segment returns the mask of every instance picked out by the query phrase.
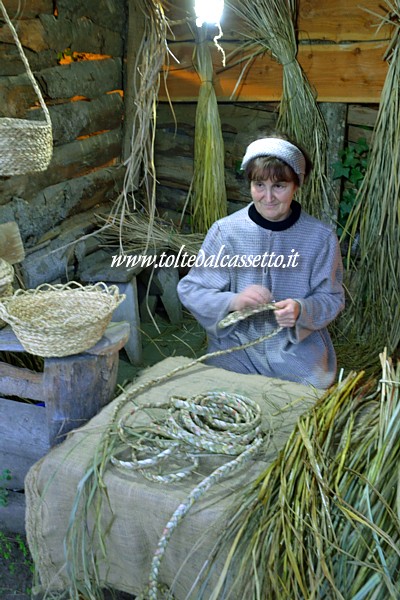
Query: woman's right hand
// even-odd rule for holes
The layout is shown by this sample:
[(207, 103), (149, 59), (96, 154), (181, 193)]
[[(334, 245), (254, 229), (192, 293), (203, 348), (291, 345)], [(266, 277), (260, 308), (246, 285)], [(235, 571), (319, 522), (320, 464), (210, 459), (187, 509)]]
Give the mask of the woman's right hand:
[(269, 289), (263, 286), (259, 285), (251, 285), (246, 288), (241, 292), (236, 294), (232, 301), (230, 305), (230, 311), (236, 311), (241, 310), (248, 307), (254, 307), (260, 304), (269, 303), (272, 299), (272, 295)]

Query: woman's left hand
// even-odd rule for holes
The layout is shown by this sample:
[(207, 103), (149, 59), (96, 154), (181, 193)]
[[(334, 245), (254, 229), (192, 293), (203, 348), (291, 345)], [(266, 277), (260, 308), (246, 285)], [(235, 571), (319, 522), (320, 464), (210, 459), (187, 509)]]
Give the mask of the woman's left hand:
[(300, 313), (300, 304), (295, 300), (289, 298), (275, 303), (276, 310), (274, 312), (275, 317), (277, 322), (279, 326), (284, 327), (293, 327), (295, 324)]

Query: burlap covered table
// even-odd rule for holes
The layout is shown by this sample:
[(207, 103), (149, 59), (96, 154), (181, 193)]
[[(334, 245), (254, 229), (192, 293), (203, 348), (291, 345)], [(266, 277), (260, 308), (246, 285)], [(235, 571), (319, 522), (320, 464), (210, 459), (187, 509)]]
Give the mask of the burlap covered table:
[[(322, 392), (309, 387), (256, 375), (242, 375), (199, 364), (150, 389), (135, 398), (135, 402), (165, 402), (172, 394), (189, 396), (210, 391), (222, 391), (244, 395), (259, 403), (262, 411), (263, 429), (273, 432), (261, 456), (212, 487), (190, 510), (173, 534), (161, 565), (160, 581), (170, 587), (176, 599), (196, 598), (196, 582), (213, 546), (218, 542), (218, 532), (224, 525), (224, 517), (235, 496), (273, 460), (289, 436), (299, 415), (315, 402)], [(105, 585), (136, 595), (144, 589), (148, 579), (151, 560), (164, 527), (177, 507), (206, 474), (210, 473), (220, 459), (212, 457), (203, 460), (196, 474), (181, 482), (167, 485), (149, 482), (139, 474), (125, 473), (113, 466), (109, 467), (106, 478), (109, 502), (102, 502), (102, 522), (108, 529), (106, 537), (106, 558), (95, 547), (100, 574)], [(26, 525), (28, 542), (41, 580), (36, 592), (63, 590), (68, 588), (68, 579), (64, 553), (64, 540), (78, 485), (86, 471), (102, 432), (109, 420), (118, 397), (86, 425), (70, 434), (66, 440), (33, 466), (26, 477)], [(179, 365), (190, 362), (188, 358), (176, 357), (167, 359), (144, 371), (131, 387), (169, 372)], [(213, 564), (211, 580), (218, 575), (220, 565)]]

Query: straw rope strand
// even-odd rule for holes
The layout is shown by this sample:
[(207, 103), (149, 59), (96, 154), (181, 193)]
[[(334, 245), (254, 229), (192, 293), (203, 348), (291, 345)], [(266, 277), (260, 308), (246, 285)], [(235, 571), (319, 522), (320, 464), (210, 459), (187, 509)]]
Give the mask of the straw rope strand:
[[(121, 440), (132, 450), (132, 461), (123, 461), (112, 455), (111, 462), (119, 468), (137, 470), (148, 479), (162, 483), (170, 483), (184, 478), (192, 473), (193, 469), (198, 463), (198, 457), (211, 454), (234, 456), (232, 460), (220, 466), (202, 480), (176, 509), (164, 529), (151, 563), (148, 587), (141, 597), (147, 600), (157, 600), (160, 585), (158, 581), (161, 562), (173, 533), (195, 502), (222, 478), (241, 466), (257, 454), (266, 439), (260, 428), (261, 410), (257, 403), (241, 395), (213, 391), (186, 399), (181, 397), (172, 397), (169, 403), (158, 405), (154, 403), (143, 404), (120, 420), (118, 429)], [(127, 418), (134, 419), (141, 410), (160, 409), (165, 413), (164, 418), (153, 421), (148, 428), (138, 424), (136, 432), (132, 424), (126, 425)], [(167, 459), (187, 460), (192, 464), (178, 471), (155, 475), (148, 471), (165, 464)], [(146, 458), (138, 459), (143, 453)]]
[[(65, 539), (67, 566), (70, 584), (69, 592), (72, 598), (78, 599), (83, 589), (95, 600), (100, 584), (96, 572), (86, 566), (82, 561), (82, 555), (87, 555), (89, 543), (86, 532), (82, 538), (82, 519), (87, 519), (91, 509), (97, 512), (96, 526), (99, 544), (102, 552), (107, 555), (105, 541), (100, 518), (103, 495), (107, 493), (107, 486), (104, 480), (105, 472), (110, 464), (135, 469), (139, 469), (154, 481), (168, 482), (184, 477), (196, 468), (198, 451), (191, 454), (192, 463), (176, 471), (162, 476), (150, 473), (147, 467), (149, 463), (153, 467), (170, 458), (175, 451), (180, 460), (183, 452), (179, 454), (176, 448), (180, 443), (181, 434), (174, 433), (176, 414), (170, 415), (168, 426), (174, 434), (168, 437), (162, 431), (161, 421), (150, 424), (141, 436), (139, 447), (149, 450), (152, 446), (156, 449), (152, 456), (139, 457), (133, 450), (132, 460), (128, 461), (118, 458), (122, 451), (133, 447), (132, 430), (126, 420), (128, 416), (121, 416), (121, 410), (138, 396), (151, 388), (164, 383), (176, 375), (212, 358), (256, 345), (277, 335), (283, 328), (279, 327), (255, 340), (224, 350), (208, 353), (188, 363), (178, 366), (167, 373), (143, 383), (122, 394), (116, 403), (105, 431), (93, 457), (93, 461), (79, 484)], [(232, 455), (237, 451), (232, 448), (232, 440), (225, 430), (230, 429), (230, 436), (242, 436), (237, 448), (238, 456), (209, 475), (191, 492), (186, 501), (178, 507), (165, 528), (154, 557), (149, 578), (149, 589), (153, 595), (149, 596), (147, 591), (143, 598), (154, 600), (162, 587), (157, 582), (160, 563), (170, 536), (193, 504), (200, 497), (217, 481), (233, 469), (238, 468), (255, 454), (261, 446), (264, 439), (258, 427), (257, 409), (250, 399), (246, 399), (246, 408), (241, 405), (236, 395), (235, 400), (236, 404), (225, 409), (226, 415), (218, 414), (214, 421), (215, 429), (221, 429)], [(210, 427), (209, 418), (216, 403), (216, 398), (212, 392), (212, 401), (207, 408), (196, 403), (197, 414), (190, 427), (196, 429), (199, 418), (205, 417), (206, 427)], [(173, 399), (174, 406), (168, 406), (168, 402), (157, 406), (158, 409), (181, 410), (184, 406), (189, 407), (192, 403), (179, 397)], [(241, 418), (249, 421), (254, 432), (241, 431)], [(131, 410), (130, 417), (146, 405), (142, 405)], [(219, 451), (223, 448), (214, 442), (215, 451)], [(78, 574), (84, 570), (84, 582)], [(77, 519), (77, 512), (79, 505), (82, 511)], [(154, 435), (158, 434), (157, 449)], [(96, 495), (95, 488), (102, 492)], [(186, 424), (189, 417), (184, 417)], [(228, 395), (224, 394), (225, 401)]]

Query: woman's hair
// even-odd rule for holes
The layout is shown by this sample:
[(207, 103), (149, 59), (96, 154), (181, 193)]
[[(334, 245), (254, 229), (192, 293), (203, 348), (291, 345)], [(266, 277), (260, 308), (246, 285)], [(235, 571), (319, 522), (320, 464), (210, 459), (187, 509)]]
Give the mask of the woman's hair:
[[(286, 181), (295, 183), (296, 185), (300, 185), (299, 177), (292, 167), (281, 159), (271, 155), (259, 156), (249, 161), (245, 168), (245, 175), (249, 181), (263, 181), (270, 179), (273, 181)], [(299, 149), (303, 155), (305, 160), (306, 168), (304, 177), (306, 178), (312, 169), (312, 163), (308, 155), (299, 144), (292, 141), (287, 135), (273, 131), (261, 137), (275, 138), (288, 141)]]

